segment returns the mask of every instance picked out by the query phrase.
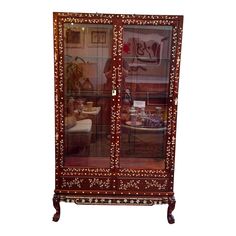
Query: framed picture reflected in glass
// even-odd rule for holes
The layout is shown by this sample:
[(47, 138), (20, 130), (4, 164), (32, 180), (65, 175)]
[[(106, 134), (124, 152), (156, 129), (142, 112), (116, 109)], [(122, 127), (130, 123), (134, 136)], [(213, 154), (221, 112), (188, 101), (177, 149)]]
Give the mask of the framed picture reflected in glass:
[(90, 47), (108, 47), (109, 43), (109, 38), (110, 30), (106, 28), (88, 28), (87, 33), (87, 46)]
[(65, 46), (71, 48), (83, 48), (84, 46), (84, 32), (83, 28), (70, 28), (72, 27), (65, 29), (65, 36), (64, 34), (65, 40)]

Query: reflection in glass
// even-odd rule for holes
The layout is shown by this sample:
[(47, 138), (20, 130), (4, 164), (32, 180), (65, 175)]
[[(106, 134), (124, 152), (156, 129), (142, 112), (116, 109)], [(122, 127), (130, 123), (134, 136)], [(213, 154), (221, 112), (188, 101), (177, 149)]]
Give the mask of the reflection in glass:
[(161, 169), (165, 168), (165, 144), (167, 116), (167, 102), (169, 82), (170, 50), (172, 28), (169, 26), (125, 26), (124, 29), (123, 39), (124, 43), (123, 48), (123, 65), (127, 65), (128, 72), (121, 86), (122, 99), (121, 114), (121, 125), (122, 129), (121, 142), (121, 152), (120, 164), (121, 168), (154, 169)]
[(111, 57), (112, 37), (112, 25), (74, 24), (64, 24), (64, 79), (65, 131), (65, 135), (64, 166), (92, 167), (109, 167), (110, 155), (110, 121), (111, 91), (111, 78), (107, 75), (108, 71), (103, 69), (108, 67), (108, 63)]

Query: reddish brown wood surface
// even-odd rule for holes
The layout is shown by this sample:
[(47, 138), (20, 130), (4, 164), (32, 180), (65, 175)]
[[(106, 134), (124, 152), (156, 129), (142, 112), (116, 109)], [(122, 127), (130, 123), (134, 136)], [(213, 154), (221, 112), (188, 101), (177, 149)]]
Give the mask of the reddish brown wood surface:
[[(142, 198), (142, 204), (151, 199), (150, 205), (161, 203), (169, 204), (167, 217), (169, 223), (174, 223), (174, 219), (172, 215), (175, 205), (173, 188), (174, 174), (175, 150), (176, 125), (179, 72), (182, 34), (183, 16), (170, 16), (132, 15), (112, 14), (68, 13), (54, 13), (54, 49), (55, 101), (56, 144), (55, 183), (55, 194), (53, 200), (53, 204), (56, 210), (53, 220), (58, 221), (60, 217), (60, 200), (71, 199), (71, 193), (79, 198), (73, 202), (82, 204), (84, 203), (89, 204), (89, 200), (80, 198), (86, 196), (93, 196), (91, 203), (96, 203), (96, 196), (99, 203), (109, 203), (109, 197), (119, 196), (118, 200), (111, 200), (111, 203), (126, 204), (126, 200), (134, 195), (136, 199)], [(63, 79), (64, 63), (63, 39), (61, 31), (65, 22), (93, 24), (110, 24), (116, 27), (113, 33), (117, 34), (121, 31), (121, 35), (113, 38), (113, 46), (120, 40), (122, 41), (122, 27), (127, 24), (138, 25), (168, 25), (173, 27), (172, 44), (173, 54), (171, 58), (170, 72), (169, 95), (167, 103), (168, 109), (168, 127), (166, 141), (165, 169), (161, 163), (161, 168), (151, 166), (145, 169), (121, 168), (119, 153), (120, 137), (117, 126), (115, 129), (115, 134), (111, 141), (115, 144), (114, 156), (110, 160), (110, 164), (103, 168), (98, 162), (98, 166), (88, 167), (80, 168), (82, 167), (71, 166), (63, 161), (64, 145), (64, 129), (62, 120), (64, 119), (63, 103), (64, 95)], [(122, 55), (113, 50), (112, 65), (118, 68), (122, 61)], [(119, 90), (114, 99), (111, 105), (117, 107), (120, 96)], [(115, 125), (120, 124), (120, 118), (116, 117), (112, 124)], [(71, 163), (75, 164), (75, 160), (71, 159)], [(116, 77), (116, 85), (119, 84)], [(171, 196), (166, 200), (165, 196)], [(133, 202), (129, 200), (131, 206)]]

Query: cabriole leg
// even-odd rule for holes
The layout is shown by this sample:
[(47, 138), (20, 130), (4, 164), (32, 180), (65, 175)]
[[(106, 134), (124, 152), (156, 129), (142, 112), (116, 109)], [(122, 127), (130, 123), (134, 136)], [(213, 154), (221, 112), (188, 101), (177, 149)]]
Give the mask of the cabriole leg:
[(168, 203), (167, 218), (169, 224), (171, 224), (175, 223), (175, 220), (173, 215), (172, 214), (172, 213), (175, 208), (175, 206), (176, 202), (174, 197), (170, 197)]
[(53, 201), (53, 205), (56, 210), (56, 212), (53, 217), (53, 221), (57, 222), (59, 220), (60, 216), (60, 199), (58, 195), (54, 194)]

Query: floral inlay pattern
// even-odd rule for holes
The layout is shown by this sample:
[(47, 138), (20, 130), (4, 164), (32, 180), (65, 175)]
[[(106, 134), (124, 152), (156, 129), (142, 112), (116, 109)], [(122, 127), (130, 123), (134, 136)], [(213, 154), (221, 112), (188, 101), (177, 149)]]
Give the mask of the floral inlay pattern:
[(92, 178), (94, 179), (89, 179), (89, 183), (90, 183), (89, 187), (92, 188), (92, 187), (97, 186), (100, 188), (104, 188), (108, 189), (110, 186), (110, 179), (102, 180), (103, 179)]
[(70, 188), (74, 187), (81, 188), (81, 184), (83, 181), (83, 179), (77, 178), (75, 178), (70, 181), (69, 181), (64, 178), (62, 178), (62, 188)]
[(156, 190), (166, 190), (167, 184), (167, 180), (165, 180), (162, 184), (160, 181), (156, 180), (145, 180), (146, 185), (145, 188), (146, 189), (155, 187), (156, 188), (158, 189)]
[(120, 183), (119, 190), (127, 190), (131, 188), (139, 189), (140, 180), (131, 180), (125, 183), (121, 180), (120, 179)]

